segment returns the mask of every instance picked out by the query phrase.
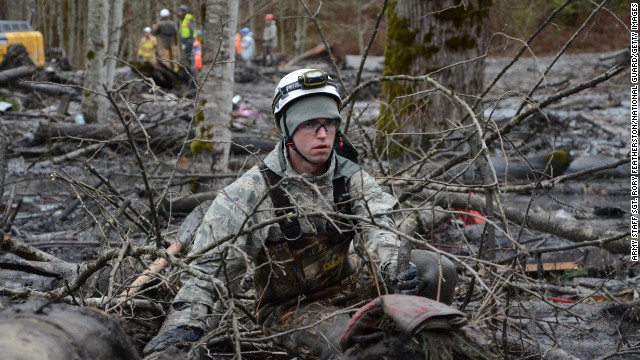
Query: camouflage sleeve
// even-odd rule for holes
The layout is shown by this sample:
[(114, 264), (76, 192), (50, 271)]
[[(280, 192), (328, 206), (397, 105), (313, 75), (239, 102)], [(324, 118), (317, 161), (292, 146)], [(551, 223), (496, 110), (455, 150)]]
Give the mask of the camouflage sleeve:
[[(266, 191), (266, 186), (258, 170), (255, 168), (250, 170), (232, 184), (226, 187), (215, 199), (205, 215), (195, 235), (193, 246), (189, 252), (190, 256), (203, 254), (191, 263), (192, 267), (204, 273), (217, 276), (224, 281), (228, 279), (233, 282), (242, 279), (248, 263), (256, 256), (266, 236), (267, 228), (261, 228), (248, 235), (239, 235), (234, 240), (234, 235), (239, 233), (243, 228), (247, 228), (264, 220), (259, 216), (265, 212), (252, 213)], [(202, 304), (211, 308), (217, 298), (216, 290), (210, 282), (197, 279), (185, 274), (182, 277), (183, 286), (174, 300), (173, 304), (194, 303)], [(224, 261), (224, 274), (218, 272)], [(218, 244), (222, 239), (231, 238)]]
[[(389, 213), (397, 203), (397, 199), (391, 195), (383, 191), (372, 176), (360, 169), (350, 180), (350, 192), (355, 200), (352, 208), (353, 214), (369, 218), (373, 217), (375, 222), (384, 226), (395, 229), (396, 225), (392, 217)], [(374, 262), (378, 263), (379, 266), (389, 261), (396, 259), (398, 251), (398, 237), (392, 232), (371, 224), (363, 224), (363, 232), (366, 250)]]

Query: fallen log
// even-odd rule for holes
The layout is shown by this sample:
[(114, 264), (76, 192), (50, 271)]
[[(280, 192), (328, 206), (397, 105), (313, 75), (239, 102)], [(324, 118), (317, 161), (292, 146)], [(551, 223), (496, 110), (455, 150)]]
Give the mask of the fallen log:
[(29, 82), (19, 81), (14, 83), (17, 87), (27, 91), (42, 93), (53, 96), (63, 95), (67, 94), (72, 95), (80, 95), (80, 89), (56, 84), (52, 84)]
[(147, 62), (143, 63), (133, 63), (134, 68), (138, 70), (143, 76), (153, 78), (155, 84), (161, 87), (169, 89), (177, 88), (179, 86), (186, 83), (187, 78), (184, 78), (182, 72), (177, 73), (160, 62), (153, 64)]
[[(290, 59), (284, 66), (286, 68), (300, 66), (302, 63), (312, 61), (318, 61), (318, 60), (329, 63), (331, 60), (329, 56), (329, 52), (324, 44), (321, 43), (316, 46), (305, 52)], [(331, 53), (333, 56), (336, 64), (342, 64), (344, 60), (335, 47), (330, 45), (331, 49)]]
[(42, 276), (55, 278), (59, 279), (72, 276), (78, 267), (72, 265), (64, 266), (60, 263), (55, 264), (53, 263), (37, 261), (31, 261), (19, 259), (0, 259), (0, 269), (19, 271)]
[[(105, 124), (85, 124), (81, 125), (69, 122), (53, 122), (42, 120), (30, 138), (28, 146), (36, 146), (49, 143), (57, 139), (65, 139), (74, 138), (80, 140), (88, 140), (107, 141), (125, 133), (123, 125)], [(145, 128), (145, 132), (139, 131), (134, 132), (136, 142), (148, 142), (154, 148), (167, 149), (185, 140), (185, 126), (180, 122), (179, 124), (163, 125), (152, 125)], [(257, 138), (235, 133), (232, 137), (232, 154), (245, 154), (259, 150), (270, 151), (274, 148), (276, 141), (269, 138)], [(187, 139), (192, 139), (195, 135), (195, 131), (191, 130)]]
[(2, 351), (2, 358), (7, 359), (37, 360), (44, 359), (56, 360), (79, 359), (108, 360), (135, 360), (140, 358), (131, 341), (127, 336), (117, 319), (97, 309), (63, 304), (52, 304), (43, 299), (37, 299), (26, 303), (9, 307), (0, 312), (0, 347)]
[(0, 71), (0, 84), (1, 86), (5, 85), (11, 81), (22, 78), (34, 75), (37, 70), (35, 66), (20, 66), (20, 67), (8, 69), (9, 70)]
[(4, 259), (0, 260), (0, 268), (21, 271), (50, 277), (63, 278), (71, 277), (78, 273), (80, 265), (64, 261), (58, 258), (16, 239), (12, 239), (10, 236), (5, 234), (0, 245), (2, 250), (15, 254), (25, 260), (20, 260)]
[[(125, 133), (124, 126), (119, 124), (115, 125), (110, 123), (104, 124), (84, 124), (53, 122), (42, 120), (31, 138), (29, 145), (32, 146), (48, 143), (57, 139), (65, 139), (74, 138), (79, 140), (84, 139), (103, 141), (110, 140), (121, 134)], [(146, 134), (151, 139), (150, 144), (168, 146), (184, 139), (184, 126), (172, 125), (166, 125), (162, 126), (151, 126), (145, 129)], [(147, 139), (144, 132), (138, 131), (133, 133), (136, 141), (146, 141)]]
[(261, 151), (265, 151), (270, 152), (275, 146), (278, 141), (268, 138), (259, 138), (247, 136), (237, 135), (232, 135), (231, 153), (236, 154), (248, 154), (251, 152)]
[(83, 82), (84, 71), (80, 70), (66, 71), (56, 70), (51, 76), (53, 81), (63, 84), (69, 85), (73, 85), (82, 86)]
[[(556, 235), (575, 242), (583, 242), (597, 240), (606, 237), (612, 237), (625, 234), (615, 231), (598, 229), (584, 224), (584, 223), (562, 219), (551, 218), (546, 214), (525, 213), (523, 209), (511, 207), (504, 207), (504, 214), (508, 220), (534, 230)], [(433, 190), (423, 190), (428, 198), (434, 199), (435, 204), (444, 207), (456, 207), (481, 211), (486, 210), (486, 203), (483, 197), (473, 194), (462, 194), (448, 193), (444, 194)], [(630, 246), (630, 235), (623, 238), (624, 239), (609, 242), (602, 244), (602, 247), (614, 254), (628, 254)]]

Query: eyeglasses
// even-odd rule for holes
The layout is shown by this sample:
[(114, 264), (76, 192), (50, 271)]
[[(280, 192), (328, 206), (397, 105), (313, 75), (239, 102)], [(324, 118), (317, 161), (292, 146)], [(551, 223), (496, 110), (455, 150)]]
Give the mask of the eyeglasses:
[(336, 131), (338, 124), (338, 120), (334, 119), (329, 119), (322, 123), (316, 120), (312, 120), (306, 121), (299, 125), (298, 130), (304, 133), (309, 134), (315, 133), (316, 135), (319, 131), (323, 127), (326, 133), (332, 133)]

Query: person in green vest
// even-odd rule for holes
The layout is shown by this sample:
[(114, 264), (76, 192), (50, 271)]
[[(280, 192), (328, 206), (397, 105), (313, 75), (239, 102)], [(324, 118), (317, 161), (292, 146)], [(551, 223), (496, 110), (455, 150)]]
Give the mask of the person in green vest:
[(193, 15), (188, 13), (188, 7), (185, 5), (180, 5), (177, 10), (177, 14), (179, 19), (178, 30), (178, 35), (181, 46), (181, 63), (188, 69), (190, 73), (193, 73), (194, 58), (193, 57), (193, 46), (194, 40), (197, 35), (196, 30), (196, 26)]

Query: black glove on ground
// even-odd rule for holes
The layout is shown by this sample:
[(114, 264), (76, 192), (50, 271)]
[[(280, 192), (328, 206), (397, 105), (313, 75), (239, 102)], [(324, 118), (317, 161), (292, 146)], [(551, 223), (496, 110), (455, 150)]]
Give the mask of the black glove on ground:
[(420, 277), (420, 275), (416, 265), (410, 262), (408, 269), (396, 275), (397, 263), (398, 262), (392, 261), (384, 267), (386, 275), (385, 278), (388, 288), (397, 294), (408, 295), (417, 295)]
[(164, 350), (173, 345), (186, 342), (193, 342), (199, 340), (205, 332), (198, 327), (184, 326), (177, 326), (179, 327), (171, 328), (164, 332), (159, 334), (150, 341), (144, 348), (143, 353), (146, 356), (156, 352)]

